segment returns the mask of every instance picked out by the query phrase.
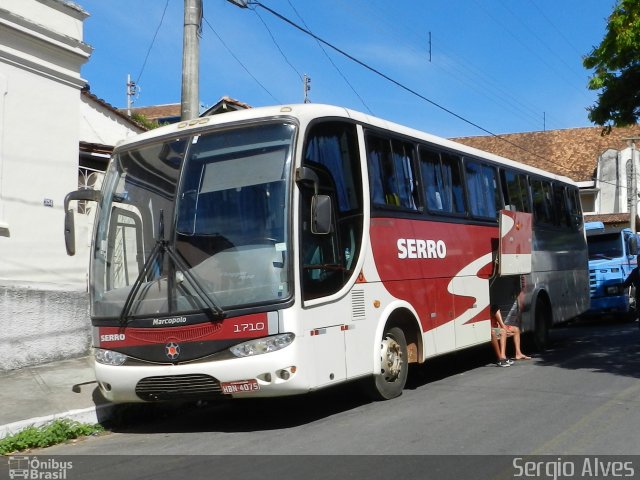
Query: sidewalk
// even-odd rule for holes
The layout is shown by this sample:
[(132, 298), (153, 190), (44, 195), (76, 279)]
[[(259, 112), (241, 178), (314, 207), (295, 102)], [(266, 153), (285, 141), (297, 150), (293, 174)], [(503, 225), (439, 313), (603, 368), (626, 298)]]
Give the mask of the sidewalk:
[(67, 418), (88, 423), (97, 423), (103, 421), (108, 417), (111, 404), (102, 398), (98, 391), (93, 370), (92, 358), (87, 356), (81, 358), (66, 360), (0, 373), (0, 439), (32, 425), (41, 425), (58, 418)]

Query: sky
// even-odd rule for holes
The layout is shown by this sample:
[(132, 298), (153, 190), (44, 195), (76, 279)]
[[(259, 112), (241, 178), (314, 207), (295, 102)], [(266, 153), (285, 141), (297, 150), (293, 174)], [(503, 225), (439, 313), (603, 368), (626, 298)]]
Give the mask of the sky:
[[(344, 106), (444, 137), (470, 136), (561, 129), (592, 126), (587, 117), (587, 108), (595, 103), (598, 94), (586, 88), (591, 73), (582, 66), (582, 58), (602, 41), (615, 0), (260, 0), (261, 4), (304, 28), (358, 61), (358, 63), (301, 31), (257, 4), (243, 10), (226, 0), (203, 0), (203, 23), (200, 44), (200, 103), (208, 108), (225, 95), (254, 107), (270, 105), (304, 102), (303, 76), (310, 76), (309, 102)], [(180, 102), (184, 0), (73, 0), (91, 15), (84, 21), (84, 39), (94, 50), (81, 72), (93, 94), (118, 108), (127, 106), (126, 84), (128, 74), (139, 88), (132, 105), (138, 107)]]

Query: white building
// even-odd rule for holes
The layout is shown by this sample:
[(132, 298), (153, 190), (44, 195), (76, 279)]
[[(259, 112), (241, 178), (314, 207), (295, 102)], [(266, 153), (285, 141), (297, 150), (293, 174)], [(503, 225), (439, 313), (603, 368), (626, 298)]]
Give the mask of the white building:
[[(632, 174), (637, 178), (639, 173), (638, 152), (635, 152), (635, 167), (631, 167), (634, 148), (628, 147), (621, 150), (609, 149), (602, 153), (598, 159), (596, 178), (594, 184), (594, 190), (599, 193), (595, 197), (593, 210), (597, 213), (629, 213), (632, 200)], [(636, 212), (638, 199), (636, 197)]]
[(78, 188), (79, 147), (82, 143), (84, 161), (97, 151), (103, 155), (118, 139), (142, 131), (103, 102), (82, 90), (87, 84), (80, 74), (81, 66), (88, 61), (92, 50), (83, 40), (83, 22), (89, 14), (78, 6), (65, 0), (0, 0), (0, 236), (0, 316), (3, 320), (0, 343), (3, 354), (0, 371), (84, 353), (90, 343), (86, 286), (87, 257), (86, 249), (73, 258), (66, 255), (63, 233), (63, 201), (67, 193)]

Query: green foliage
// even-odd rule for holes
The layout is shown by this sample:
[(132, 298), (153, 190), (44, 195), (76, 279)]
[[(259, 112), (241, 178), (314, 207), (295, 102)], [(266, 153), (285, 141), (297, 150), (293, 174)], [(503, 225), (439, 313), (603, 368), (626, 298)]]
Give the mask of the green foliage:
[(131, 119), (138, 123), (142, 125), (149, 130), (151, 130), (163, 126), (156, 121), (149, 120), (145, 115), (138, 113), (131, 113)]
[(93, 435), (104, 432), (104, 428), (98, 424), (92, 425), (66, 419), (58, 419), (40, 427), (31, 426), (13, 435), (4, 438), (0, 440), (0, 455), (3, 455), (32, 448), (41, 448), (50, 446), (83, 436)]
[(593, 69), (594, 73), (589, 82), (589, 90), (600, 90), (596, 104), (588, 108), (590, 121), (601, 126), (610, 123), (616, 126), (625, 126), (635, 124), (640, 116), (640, 2), (636, 0), (619, 0), (608, 20), (607, 31), (600, 45), (594, 48), (589, 55), (584, 58), (583, 65), (588, 69)]

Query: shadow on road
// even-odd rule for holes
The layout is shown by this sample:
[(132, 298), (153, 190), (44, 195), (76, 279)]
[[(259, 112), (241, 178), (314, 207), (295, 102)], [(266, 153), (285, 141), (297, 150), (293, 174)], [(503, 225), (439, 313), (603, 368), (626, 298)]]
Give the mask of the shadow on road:
[[(192, 403), (133, 404), (121, 406), (113, 417), (109, 426), (112, 431), (136, 434), (215, 431), (220, 432), (241, 432), (284, 429), (306, 424), (334, 415), (367, 406), (376, 407), (363, 393), (358, 383), (352, 383), (301, 396), (267, 399), (228, 400)], [(569, 369), (583, 369), (640, 378), (640, 330), (637, 323), (626, 323), (593, 320), (577, 322), (551, 331), (551, 347), (543, 352), (532, 352), (535, 364), (541, 367), (552, 366)], [(492, 366), (495, 360), (493, 350), (489, 344), (480, 346), (430, 359), (422, 366), (412, 366), (406, 390), (418, 389), (443, 379), (486, 366)]]
[(624, 322), (611, 319), (589, 319), (577, 321), (569, 325), (552, 330), (552, 343), (548, 350), (540, 354), (541, 366), (552, 365), (567, 369), (585, 369), (593, 371), (631, 377), (640, 378), (640, 330), (637, 322)]

